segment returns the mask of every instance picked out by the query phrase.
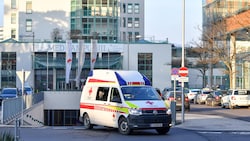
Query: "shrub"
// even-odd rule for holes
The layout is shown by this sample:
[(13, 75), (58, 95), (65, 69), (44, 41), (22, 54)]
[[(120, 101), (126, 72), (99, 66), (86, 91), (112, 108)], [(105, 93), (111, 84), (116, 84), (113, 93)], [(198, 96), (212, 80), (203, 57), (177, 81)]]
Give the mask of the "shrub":
[(4, 133), (0, 133), (0, 141), (14, 141), (15, 139), (13, 135), (11, 133), (7, 132), (2, 132)]

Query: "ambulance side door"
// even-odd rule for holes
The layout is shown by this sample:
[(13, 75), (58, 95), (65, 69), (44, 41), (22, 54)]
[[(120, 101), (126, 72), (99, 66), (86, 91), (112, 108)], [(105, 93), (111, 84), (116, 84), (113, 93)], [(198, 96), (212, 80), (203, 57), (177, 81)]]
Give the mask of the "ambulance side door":
[[(108, 125), (106, 121), (109, 120), (110, 117), (108, 115), (109, 111), (108, 106), (108, 99), (109, 87), (104, 87), (100, 86), (102, 87), (98, 87), (96, 96), (95, 105), (95, 110), (94, 114), (95, 120), (95, 124), (106, 126), (108, 126)], [(105, 94), (100, 94), (103, 92)]]
[(120, 114), (120, 110), (119, 110), (122, 106), (122, 102), (120, 93), (119, 92), (118, 88), (112, 87), (110, 90), (110, 92), (108, 100), (108, 105), (110, 108), (111, 109), (109, 113), (108, 114), (109, 117), (106, 122), (109, 123), (107, 124), (113, 127), (117, 127), (117, 122)]

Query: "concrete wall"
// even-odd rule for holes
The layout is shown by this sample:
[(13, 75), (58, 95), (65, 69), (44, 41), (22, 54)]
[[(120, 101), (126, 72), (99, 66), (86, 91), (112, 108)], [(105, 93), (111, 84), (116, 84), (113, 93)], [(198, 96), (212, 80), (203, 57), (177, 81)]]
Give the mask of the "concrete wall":
[(78, 110), (80, 106), (80, 103), (81, 91), (45, 91), (44, 94), (44, 110), (73, 110)]

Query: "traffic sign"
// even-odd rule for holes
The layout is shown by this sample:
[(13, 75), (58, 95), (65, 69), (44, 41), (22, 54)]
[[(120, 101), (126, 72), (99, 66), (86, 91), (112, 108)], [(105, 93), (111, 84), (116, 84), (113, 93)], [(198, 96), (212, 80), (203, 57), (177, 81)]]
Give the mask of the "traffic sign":
[(188, 68), (186, 67), (181, 67), (179, 70), (179, 75), (182, 77), (187, 77), (188, 75)]
[(179, 69), (177, 68), (172, 68), (171, 75), (178, 75), (179, 73)]

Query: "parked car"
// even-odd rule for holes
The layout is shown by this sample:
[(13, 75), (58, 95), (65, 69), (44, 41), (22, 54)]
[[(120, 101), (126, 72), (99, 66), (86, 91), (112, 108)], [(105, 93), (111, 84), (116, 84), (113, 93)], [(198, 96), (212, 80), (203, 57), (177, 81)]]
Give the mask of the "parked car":
[[(171, 88), (166, 87), (168, 88), (164, 88), (162, 92), (162, 95), (166, 95), (168, 92), (173, 91), (174, 91), (174, 88), (170, 87)], [(176, 87), (176, 91), (181, 91), (181, 87)]]
[(29, 94), (27, 95), (32, 94), (33, 94), (33, 90), (32, 87), (28, 86), (24, 86), (25, 94)]
[(250, 90), (239, 89), (235, 89), (233, 90), (229, 90), (228, 95), (223, 96), (221, 100), (221, 104), (222, 108), (226, 108), (225, 107), (232, 109), (236, 107), (242, 106), (246, 106), (249, 107), (250, 105)]
[(201, 90), (199, 89), (189, 89), (188, 93), (187, 94), (189, 101), (194, 103), (194, 99), (197, 94), (201, 93)]
[[(167, 106), (171, 107), (171, 101), (177, 100), (176, 101), (176, 110), (181, 110), (182, 106), (182, 91), (175, 91), (176, 92), (176, 96), (174, 99), (174, 91), (169, 91), (167, 93), (163, 94), (163, 98), (165, 101), (167, 105)], [(187, 96), (185, 95), (184, 105), (185, 109), (185, 110), (190, 111), (190, 103)]]
[(208, 95), (206, 100), (205, 103), (206, 105), (213, 106), (217, 106), (221, 105), (221, 100), (222, 96), (226, 95), (227, 93), (227, 91), (225, 90), (216, 90), (214, 91), (210, 94)]
[(3, 88), (1, 92), (0, 99), (1, 104), (3, 102), (1, 101), (7, 99), (11, 98), (15, 98), (19, 96), (19, 92), (17, 88)]
[(201, 104), (205, 104), (205, 102), (207, 98), (208, 95), (212, 93), (212, 90), (204, 89), (206, 90), (202, 90), (200, 94), (198, 94), (196, 99), (196, 103)]

